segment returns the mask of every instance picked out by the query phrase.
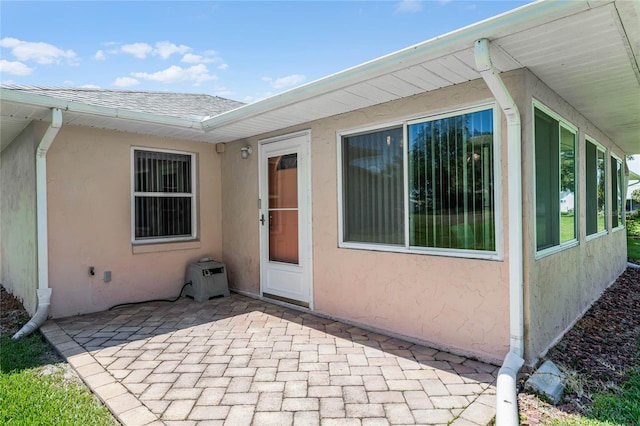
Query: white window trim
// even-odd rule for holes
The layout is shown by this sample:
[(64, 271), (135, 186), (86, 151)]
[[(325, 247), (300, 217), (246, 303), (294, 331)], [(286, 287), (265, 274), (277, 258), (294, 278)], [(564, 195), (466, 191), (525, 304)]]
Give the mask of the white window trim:
[[(597, 151), (604, 153), (605, 169), (605, 183), (604, 187), (605, 193), (604, 195), (605, 199), (605, 229), (589, 235), (586, 235), (585, 240), (590, 241), (599, 238), (608, 234), (608, 224), (606, 220), (607, 216), (607, 211), (608, 207), (607, 201), (607, 197), (610, 190), (607, 186), (607, 175), (606, 170), (611, 167), (607, 167), (607, 150), (605, 146), (599, 143), (596, 139), (592, 137), (585, 133), (585, 142), (591, 143), (595, 146)], [(585, 196), (586, 198), (586, 183), (585, 181)], [(585, 167), (585, 179), (586, 181), (586, 165)]]
[[(197, 223), (197, 186), (196, 157), (195, 153), (182, 151), (131, 146), (130, 155), (130, 173), (131, 177), (130, 182), (131, 206), (131, 243), (134, 245), (155, 244), (170, 243), (195, 240), (198, 232)], [(156, 152), (185, 155), (189, 155), (191, 163), (191, 181), (192, 193), (171, 193), (169, 196), (191, 197), (191, 235), (182, 237), (172, 237), (162, 238), (164, 237), (140, 239), (138, 241), (135, 236), (135, 200), (136, 196), (154, 195), (158, 193), (135, 192), (135, 151), (141, 151)]]
[[(338, 229), (338, 248), (414, 254), (500, 261), (504, 259), (503, 248), (503, 216), (501, 159), (502, 155), (501, 123), (502, 113), (495, 102), (485, 102), (457, 109), (451, 109), (446, 112), (441, 112), (381, 123), (374, 125), (336, 132), (337, 157)], [(410, 246), (409, 223), (408, 172), (408, 125), (487, 110), (491, 109), (493, 113), (494, 142), (493, 149), (494, 162), (493, 185), (494, 190), (495, 240), (495, 251), (436, 248)], [(403, 127), (403, 165), (405, 240), (404, 245), (396, 245), (353, 242), (344, 242), (344, 236), (343, 183), (342, 138), (398, 127)]]
[[(623, 190), (621, 187), (622, 198), (621, 202), (621, 206), (618, 207), (622, 209), (620, 223), (617, 227), (613, 227), (613, 218), (612, 203), (614, 195), (612, 192), (611, 196), (609, 209), (610, 215), (610, 220), (609, 224), (611, 228), (612, 233), (619, 231), (626, 228), (626, 217), (625, 212), (626, 194)], [(618, 180), (618, 185), (620, 185), (620, 181), (624, 182), (624, 178), (625, 176), (624, 171), (625, 163), (622, 159), (612, 152), (611, 151), (610, 157), (614, 159), (621, 164), (621, 175)], [(612, 177), (614, 172), (617, 173), (617, 171), (611, 170), (611, 175)], [(609, 181), (609, 187), (611, 187), (611, 181)]]
[[(576, 137), (576, 145), (578, 145), (579, 137), (578, 127), (539, 101), (534, 98), (532, 100), (532, 108), (531, 112), (533, 157), (533, 204), (534, 246), (536, 251), (535, 258), (537, 260), (559, 252), (579, 245), (579, 232), (576, 233), (576, 238), (542, 250), (537, 250), (537, 223), (535, 211), (537, 203), (536, 197), (537, 191), (536, 185), (535, 134), (535, 110), (538, 109), (558, 121), (560, 126), (572, 131)], [(578, 189), (579, 177), (578, 172), (579, 167), (575, 166), (576, 189)], [(579, 205), (579, 200), (580, 194), (574, 195), (574, 205)], [(576, 217), (576, 224), (577, 232), (580, 228), (579, 214)], [(579, 152), (579, 146), (575, 146), (576, 157)], [(560, 168), (560, 162), (558, 162), (558, 168)], [(579, 163), (576, 158), (576, 165)]]

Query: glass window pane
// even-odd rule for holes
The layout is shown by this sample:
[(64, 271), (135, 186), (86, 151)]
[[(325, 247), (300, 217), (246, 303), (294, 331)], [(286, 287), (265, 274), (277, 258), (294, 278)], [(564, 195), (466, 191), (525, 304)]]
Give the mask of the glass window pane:
[(191, 236), (191, 197), (155, 197), (139, 196), (135, 198), (135, 238), (144, 238)]
[(612, 203), (612, 211), (611, 215), (612, 219), (612, 229), (623, 225), (623, 215), (622, 215), (624, 206), (622, 197), (623, 191), (622, 184), (623, 186), (622, 171), (622, 163), (614, 157), (611, 157), (611, 173), (612, 179), (611, 183)]
[(183, 154), (166, 153), (162, 152), (142, 151), (134, 151), (135, 179), (135, 192), (156, 192), (191, 193), (191, 156)]
[(607, 197), (606, 188), (606, 167), (605, 152), (598, 149), (597, 156), (597, 198), (598, 196), (597, 205), (598, 213), (597, 228), (598, 232), (606, 230), (606, 195)]
[(409, 127), (409, 209), (410, 246), (495, 251), (495, 205), (493, 189), (493, 110), (487, 110), (415, 124)]
[(535, 149), (535, 159), (536, 163), (535, 172), (536, 194), (536, 241), (537, 251), (558, 245), (560, 237), (559, 226), (559, 211), (560, 207), (559, 180), (559, 122), (536, 108), (534, 125)]
[(297, 153), (268, 158), (269, 208), (298, 208), (298, 184)]
[(576, 200), (575, 191), (575, 179), (576, 175), (575, 170), (576, 165), (575, 158), (575, 143), (576, 137), (575, 133), (564, 127), (560, 127), (560, 132), (560, 229), (560, 242), (566, 242), (576, 239), (577, 235), (577, 217), (575, 213)]
[(299, 264), (298, 235), (298, 210), (275, 210), (269, 212), (269, 260), (294, 264)]
[(360, 135), (344, 137), (342, 141), (343, 181), (343, 241), (404, 245), (404, 235), (403, 131), (401, 127)]

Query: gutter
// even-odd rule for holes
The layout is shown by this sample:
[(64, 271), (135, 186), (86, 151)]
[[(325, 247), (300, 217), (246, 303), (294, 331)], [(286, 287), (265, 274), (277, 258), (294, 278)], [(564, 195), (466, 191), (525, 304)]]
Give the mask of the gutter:
[(523, 277), (522, 177), (521, 166), (521, 124), (519, 110), (496, 69), (492, 65), (490, 55), (490, 44), (487, 38), (476, 40), (474, 53), (477, 69), (499, 104), (507, 119), (508, 168), (507, 172), (508, 196), (508, 225), (509, 293), (510, 319), (510, 351), (506, 356), (498, 374), (496, 394), (496, 426), (511, 426), (519, 424), (516, 386), (518, 373), (524, 362)]
[(36, 312), (29, 322), (22, 327), (12, 338), (18, 339), (35, 331), (48, 319), (52, 290), (49, 286), (48, 273), (48, 219), (47, 188), (46, 155), (62, 125), (62, 111), (57, 108), (52, 108), (52, 120), (50, 125), (39, 143), (36, 153), (36, 194), (37, 216), (37, 246), (38, 268), (38, 286), (37, 290), (38, 304)]

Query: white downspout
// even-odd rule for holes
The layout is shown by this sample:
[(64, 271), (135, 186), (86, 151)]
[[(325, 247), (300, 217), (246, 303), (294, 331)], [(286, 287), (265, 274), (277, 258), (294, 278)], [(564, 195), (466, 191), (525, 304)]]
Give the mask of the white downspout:
[(491, 62), (489, 40), (480, 38), (475, 44), (475, 60), (477, 69), (499, 104), (507, 119), (507, 134), (508, 168), (507, 173), (508, 195), (508, 235), (510, 328), (510, 349), (498, 374), (496, 396), (496, 426), (513, 426), (519, 424), (516, 385), (518, 372), (524, 363), (523, 278), (523, 249), (521, 147), (521, 124), (519, 110), (499, 74)]
[(38, 146), (36, 153), (36, 195), (37, 217), (37, 247), (38, 269), (38, 287), (37, 291), (38, 305), (36, 312), (29, 322), (22, 327), (12, 338), (18, 339), (31, 333), (39, 328), (46, 320), (48, 316), (52, 291), (49, 287), (48, 276), (48, 228), (47, 219), (48, 215), (47, 194), (46, 154), (62, 125), (62, 111), (57, 108), (52, 108), (52, 121)]

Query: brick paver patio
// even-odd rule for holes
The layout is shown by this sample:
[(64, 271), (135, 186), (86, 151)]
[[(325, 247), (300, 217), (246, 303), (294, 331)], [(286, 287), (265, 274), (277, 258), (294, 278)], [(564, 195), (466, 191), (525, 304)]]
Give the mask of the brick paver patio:
[(375, 333), (303, 312), (234, 294), (228, 298), (216, 298), (200, 304), (184, 297), (175, 303), (152, 303), (120, 308), (111, 311), (47, 322), (41, 329), (91, 389), (125, 425), (338, 425), (437, 424), (486, 425), (495, 414), (495, 381), (498, 367)]

